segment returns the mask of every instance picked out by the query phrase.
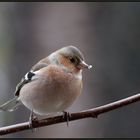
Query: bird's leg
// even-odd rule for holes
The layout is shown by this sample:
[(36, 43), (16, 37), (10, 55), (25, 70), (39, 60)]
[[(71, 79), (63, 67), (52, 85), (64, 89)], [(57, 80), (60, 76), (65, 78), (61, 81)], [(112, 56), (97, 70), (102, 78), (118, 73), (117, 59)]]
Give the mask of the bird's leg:
[(65, 111), (63, 111), (63, 117), (66, 118), (67, 124), (67, 128), (69, 126), (69, 122), (71, 117), (71, 114), (69, 112)]
[[(33, 131), (34, 125), (38, 120), (37, 115), (36, 117), (33, 111), (32, 109), (30, 114), (29, 121), (29, 126)], [(36, 130), (36, 129), (35, 128), (35, 130)]]

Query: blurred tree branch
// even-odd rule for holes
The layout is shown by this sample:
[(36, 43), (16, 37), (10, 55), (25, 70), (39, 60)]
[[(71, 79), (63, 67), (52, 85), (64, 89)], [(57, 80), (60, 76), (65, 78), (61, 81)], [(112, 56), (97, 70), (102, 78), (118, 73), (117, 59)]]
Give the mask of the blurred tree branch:
[[(108, 112), (121, 107), (131, 104), (140, 100), (140, 93), (137, 94), (129, 97), (128, 97), (124, 99), (119, 100), (115, 102), (111, 103), (105, 105), (90, 109), (74, 113), (71, 113), (70, 118), (69, 116), (69, 121), (72, 121), (80, 119), (92, 117), (93, 118), (97, 118), (100, 114)], [(50, 125), (60, 123), (65, 122), (67, 121), (67, 117), (62, 116), (64, 115), (58, 115), (60, 116), (55, 116), (47, 118), (41, 120), (37, 120), (33, 122), (32, 128), (36, 128)], [(31, 129), (30, 123), (28, 122), (24, 122), (26, 123), (22, 123), (9, 126), (1, 127), (0, 130), (0, 135), (4, 135), (8, 134), (25, 130), (30, 129)]]

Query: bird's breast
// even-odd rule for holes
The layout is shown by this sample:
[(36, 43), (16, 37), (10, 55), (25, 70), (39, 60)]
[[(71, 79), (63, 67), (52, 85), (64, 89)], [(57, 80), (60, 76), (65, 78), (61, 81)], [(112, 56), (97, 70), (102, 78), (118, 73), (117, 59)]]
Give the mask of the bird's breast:
[(27, 84), (21, 89), (20, 98), (24, 105), (31, 109), (35, 110), (36, 113), (41, 114), (45, 114), (51, 112), (57, 112), (62, 111), (69, 107), (74, 101), (81, 92), (82, 86), (82, 80), (78, 78), (74, 75), (63, 70), (58, 67), (51, 67), (51, 66), (46, 69), (44, 68), (42, 72), (43, 73), (39, 75), (40, 77), (38, 79)]

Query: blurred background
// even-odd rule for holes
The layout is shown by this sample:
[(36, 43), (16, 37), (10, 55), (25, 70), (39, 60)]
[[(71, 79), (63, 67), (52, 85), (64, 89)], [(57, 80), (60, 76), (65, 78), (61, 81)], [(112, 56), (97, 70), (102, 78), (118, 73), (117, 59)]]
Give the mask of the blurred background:
[[(73, 45), (79, 48), (83, 53), (87, 62), (88, 63), (93, 65), (93, 69), (83, 71), (83, 81), (84, 85), (82, 94), (67, 111), (74, 112), (99, 106), (133, 95), (140, 92), (140, 3), (132, 2), (55, 2), (1, 2), (0, 5), (0, 104), (14, 97), (13, 93), (17, 84), (25, 73), (30, 70), (31, 66), (35, 64), (39, 60), (60, 48), (69, 45)], [(7, 135), (3, 136), (3, 138), (31, 138), (35, 137), (48, 138), (99, 138), (140, 137), (140, 103), (138, 102), (133, 104), (101, 115), (96, 119), (89, 118), (75, 121), (69, 123), (69, 127), (66, 126), (66, 123), (62, 123), (46, 127), (40, 128), (34, 133), (30, 130)], [(20, 108), (14, 112), (0, 112), (0, 127), (28, 121), (30, 111), (23, 106), (20, 106)]]

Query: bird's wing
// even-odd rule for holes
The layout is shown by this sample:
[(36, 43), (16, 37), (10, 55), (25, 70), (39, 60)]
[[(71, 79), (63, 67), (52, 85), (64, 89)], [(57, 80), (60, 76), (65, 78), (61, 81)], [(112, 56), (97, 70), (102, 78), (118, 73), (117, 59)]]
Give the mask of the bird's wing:
[(40, 61), (41, 62), (39, 62), (34, 66), (32, 67), (31, 71), (30, 71), (27, 73), (26, 74), (21, 80), (19, 84), (16, 86), (15, 95), (15, 96), (19, 96), (21, 88), (26, 84), (32, 81), (34, 76), (36, 75), (35, 72), (43, 68), (48, 66), (48, 64), (46, 63), (44, 63)]
[(40, 62), (38, 63), (34, 66), (32, 67), (31, 71), (33, 71), (34, 72), (39, 70), (43, 68), (48, 66), (50, 64)]
[(48, 66), (50, 63), (49, 59), (47, 57), (41, 60), (35, 65), (31, 68), (32, 72), (33, 70), (34, 72), (39, 70), (43, 68), (44, 67)]
[(20, 90), (25, 84), (30, 82), (32, 79), (32, 78), (35, 74), (36, 73), (29, 71), (31, 72), (29, 72), (21, 79), (20, 83), (16, 86), (15, 95), (15, 96), (19, 96)]

